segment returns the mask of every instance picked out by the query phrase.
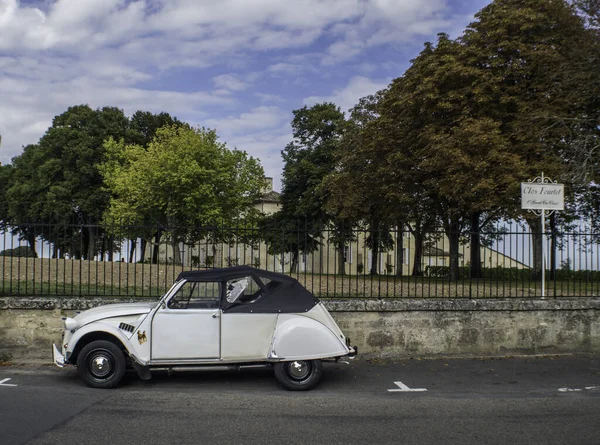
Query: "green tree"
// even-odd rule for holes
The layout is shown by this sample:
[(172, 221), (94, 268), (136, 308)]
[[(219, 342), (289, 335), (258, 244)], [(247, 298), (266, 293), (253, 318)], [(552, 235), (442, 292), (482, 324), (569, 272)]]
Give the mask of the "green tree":
[(154, 114), (150, 112), (138, 110), (130, 117), (130, 131), (128, 139), (128, 143), (139, 145), (143, 147), (148, 147), (156, 135), (156, 132), (161, 128), (169, 126), (173, 126), (178, 127), (187, 125), (176, 118), (165, 112)]
[(9, 165), (0, 165), (0, 230), (7, 228), (9, 218), (8, 211), (8, 207), (7, 203), (6, 196), (7, 191), (11, 184), (12, 180), (12, 176), (13, 170), (12, 165), (8, 164)]
[[(521, 171), (521, 181), (538, 176), (541, 172), (567, 185), (566, 197), (574, 197), (576, 184), (584, 182), (587, 175), (585, 159), (590, 157), (590, 143), (598, 136), (598, 46), (573, 7), (564, 1), (538, 0), (496, 0), (478, 13), (475, 22), (470, 24), (461, 40), (468, 52), (468, 64), (479, 68), (483, 76), (475, 85), (486, 90), (486, 95), (494, 106), (483, 110), (487, 117), (500, 124), (499, 131), (508, 141), (508, 149), (522, 160), (525, 166)], [(537, 276), (541, 273), (542, 228), (537, 217), (524, 215), (533, 233), (534, 255), (534, 270)]]
[[(103, 142), (110, 137), (119, 139), (126, 136), (129, 122), (121, 110), (110, 106), (95, 110), (86, 105), (78, 105), (55, 117), (51, 126), (37, 144), (25, 147), (24, 152), (13, 159), (14, 179), (6, 194), (8, 212), (12, 221), (18, 224), (25, 222), (38, 223), (42, 221), (49, 224), (38, 233), (62, 252), (67, 252), (76, 257), (92, 258), (99, 249), (98, 240), (103, 238), (103, 233), (92, 230), (89, 224), (99, 221), (110, 197), (102, 187), (102, 178), (97, 168), (104, 158)], [(76, 228), (81, 223), (82, 229)]]
[(588, 27), (596, 30), (596, 31), (600, 30), (600, 0), (573, 0), (573, 5), (575, 6), (576, 10), (580, 16), (584, 18), (585, 22)]
[[(378, 274), (379, 251), (392, 249), (394, 243), (389, 230), (395, 222), (401, 232), (403, 224), (395, 219), (399, 212), (391, 212), (391, 207), (382, 187), (383, 183), (382, 175), (388, 162), (388, 158), (382, 157), (380, 142), (384, 136), (379, 126), (377, 103), (381, 94), (364, 97), (352, 110), (344, 129), (343, 136), (336, 147), (335, 158), (336, 168), (332, 170), (325, 180), (325, 187), (328, 191), (327, 208), (339, 217), (352, 221), (361, 221), (368, 232), (364, 243), (372, 252), (369, 270), (371, 274)], [(397, 245), (397, 251), (401, 256), (402, 246)], [(396, 242), (402, 243), (401, 235)], [(397, 272), (402, 270), (398, 267)]]
[(237, 221), (254, 216), (253, 205), (259, 197), (264, 183), (264, 172), (258, 161), (241, 151), (228, 149), (225, 144), (219, 142), (215, 131), (172, 126), (159, 129), (153, 141), (145, 148), (139, 145), (126, 145), (123, 140), (118, 141), (111, 139), (105, 145), (108, 154), (107, 159), (101, 169), (107, 189), (112, 195), (110, 204), (104, 214), (105, 221), (116, 220), (139, 226), (151, 223), (168, 235), (173, 247), (174, 262), (180, 263), (179, 242), (192, 242), (205, 235), (200, 229), (218, 221), (224, 224), (235, 225)]
[[(415, 236), (417, 246), (413, 274), (421, 274), (421, 256), (426, 233), (440, 221), (450, 241), (451, 275), (455, 280), (458, 276), (459, 242), (460, 236), (473, 214), (479, 216), (484, 210), (493, 209), (506, 195), (515, 167), (513, 160), (506, 156), (503, 149), (506, 145), (497, 128), (498, 124), (484, 117), (480, 117), (470, 103), (484, 100), (470, 87), (478, 72), (465, 64), (461, 45), (442, 34), (436, 47), (428, 44), (406, 73), (381, 94), (377, 104), (378, 117), (361, 130), (363, 139), (350, 150), (348, 158), (356, 157), (354, 170), (365, 175), (363, 190), (356, 195), (363, 196), (387, 217), (394, 215), (396, 220), (403, 220)], [(370, 190), (380, 198), (365, 194)]]
[(352, 221), (327, 212), (325, 205), (327, 198), (327, 189), (323, 187), (323, 179), (334, 170), (334, 151), (341, 137), (345, 124), (344, 115), (334, 103), (320, 103), (310, 107), (304, 107), (293, 112), (294, 117), (291, 123), (294, 138), (282, 152), (284, 163), (282, 182), (281, 205), (280, 215), (271, 218), (271, 223), (288, 228), (296, 227), (298, 231), (296, 239), (269, 245), (271, 249), (295, 248), (289, 251), (282, 251), (278, 253), (293, 252), (292, 271), (296, 269), (298, 252), (308, 253), (315, 250), (321, 242), (322, 234), (327, 231), (329, 241), (336, 247), (338, 263), (338, 274), (345, 274), (344, 251), (345, 247), (353, 238)]
[[(131, 117), (128, 137), (125, 143), (138, 145), (147, 148), (155, 137), (158, 129), (168, 126), (173, 126), (177, 127), (186, 126), (189, 128), (189, 125), (179, 121), (176, 117), (172, 117), (169, 113), (163, 112), (156, 114), (146, 111), (137, 110)], [(147, 221), (144, 226), (136, 227), (131, 227), (126, 231), (130, 239), (130, 243), (129, 262), (133, 262), (138, 238), (139, 236), (140, 244), (140, 257), (144, 260), (147, 245), (150, 238), (155, 238), (155, 247), (152, 255), (152, 259), (155, 264), (158, 260), (159, 248), (159, 243), (161, 235), (161, 229), (150, 228), (151, 221)]]

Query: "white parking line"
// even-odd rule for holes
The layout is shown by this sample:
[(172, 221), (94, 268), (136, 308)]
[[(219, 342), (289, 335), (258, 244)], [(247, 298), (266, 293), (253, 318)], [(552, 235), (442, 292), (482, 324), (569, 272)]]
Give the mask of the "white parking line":
[[(563, 392), (578, 392), (583, 391), (583, 389), (579, 388), (559, 388), (558, 391)], [(600, 386), (589, 386), (584, 388), (586, 389), (584, 390), (591, 390), (600, 389)]]
[(389, 389), (386, 391), (391, 392), (424, 392), (428, 390), (425, 388), (410, 388), (406, 385), (401, 382), (398, 381), (393, 383), (399, 387), (399, 389)]
[(12, 379), (8, 378), (5, 378), (4, 380), (0, 381), (0, 386), (15, 387), (19, 385), (13, 384), (4, 383), (7, 382)]

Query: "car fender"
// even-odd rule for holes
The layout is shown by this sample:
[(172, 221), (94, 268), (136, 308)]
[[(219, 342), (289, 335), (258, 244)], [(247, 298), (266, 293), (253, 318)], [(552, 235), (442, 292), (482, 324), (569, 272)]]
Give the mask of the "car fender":
[(348, 350), (343, 341), (339, 338), (327, 327), (320, 322), (302, 315), (286, 314), (279, 316), (275, 330), (269, 359), (274, 360), (305, 360), (338, 357), (346, 355)]
[(135, 353), (135, 349), (132, 343), (122, 331), (116, 327), (102, 321), (98, 321), (84, 326), (76, 330), (69, 339), (68, 346), (66, 350), (68, 358), (77, 347), (80, 340), (87, 335), (91, 333), (101, 332), (104, 333), (109, 334), (117, 338), (124, 346), (129, 354)]

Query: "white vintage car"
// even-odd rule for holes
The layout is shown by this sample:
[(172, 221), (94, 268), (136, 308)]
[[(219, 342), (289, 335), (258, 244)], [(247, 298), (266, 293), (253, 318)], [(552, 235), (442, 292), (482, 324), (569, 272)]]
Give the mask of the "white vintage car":
[(172, 287), (158, 302), (105, 305), (85, 311), (72, 318), (64, 318), (64, 333), (60, 349), (53, 345), (54, 363), (61, 367), (67, 364), (76, 365), (80, 376), (89, 386), (100, 388), (112, 388), (120, 382), (128, 366), (132, 366), (143, 380), (150, 379), (152, 370), (180, 371), (234, 369), (251, 366), (272, 366), (277, 379), (287, 390), (307, 390), (313, 388), (322, 376), (322, 361), (336, 361), (343, 357), (353, 358), (357, 353), (322, 303), (296, 280), (288, 276), (244, 266), (230, 268), (182, 272)]

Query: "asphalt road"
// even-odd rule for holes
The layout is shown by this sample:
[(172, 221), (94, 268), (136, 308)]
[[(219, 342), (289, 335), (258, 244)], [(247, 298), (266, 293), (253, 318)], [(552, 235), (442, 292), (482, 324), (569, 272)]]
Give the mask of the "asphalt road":
[(80, 444), (95, 443), (120, 445), (153, 444), (384, 444), (579, 444), (600, 445), (600, 356), (566, 356), (549, 358), (410, 360), (393, 363), (356, 361), (348, 365), (326, 365), (324, 379), (314, 391), (302, 393), (284, 391), (278, 386), (270, 370), (251, 370), (243, 372), (155, 374), (150, 382), (142, 382), (133, 374), (127, 376), (121, 386), (113, 390), (88, 389), (79, 381), (73, 368), (9, 366), (0, 368), (0, 445), (41, 444)]

